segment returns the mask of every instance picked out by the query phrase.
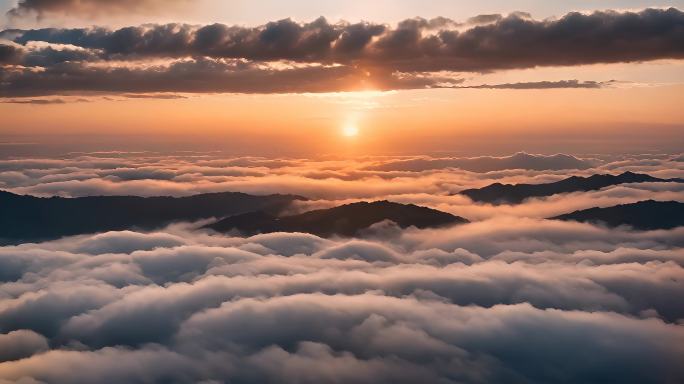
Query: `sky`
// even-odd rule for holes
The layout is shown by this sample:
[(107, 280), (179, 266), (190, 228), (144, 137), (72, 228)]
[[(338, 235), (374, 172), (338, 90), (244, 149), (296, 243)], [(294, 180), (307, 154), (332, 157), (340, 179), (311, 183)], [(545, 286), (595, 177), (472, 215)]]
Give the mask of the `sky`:
[[(684, 113), (677, 102), (684, 90), (684, 67), (681, 32), (684, 2), (612, 1), (497, 1), (481, 2), (443, 1), (344, 1), (155, 1), (25, 1), (0, 1), (0, 75), (3, 79), (0, 88), (0, 139), (5, 146), (31, 142), (66, 149), (86, 145), (95, 149), (114, 149), (122, 145), (163, 148), (222, 149), (238, 153), (318, 154), (412, 154), (428, 152), (507, 153), (523, 150), (541, 153), (570, 152), (675, 151), (682, 145)], [(351, 126), (358, 134), (351, 136), (343, 134)]]
[[(684, 1), (657, 1), (255, 0), (0, 0), (0, 225), (11, 233), (0, 233), (0, 384), (183, 383), (284, 383), (645, 384), (684, 383), (684, 227), (680, 217), (659, 218), (663, 206), (672, 217), (684, 204)], [(284, 221), (234, 203), (235, 193), (248, 201), (293, 201), (276, 214), (286, 216), (330, 209), (322, 215), (358, 212), (329, 221), (342, 226), (374, 216), (374, 207), (405, 205), (383, 219), (408, 210), (415, 226), (402, 227), (389, 220), (373, 223), (350, 237), (293, 232), (250, 234), (210, 229), (225, 217), (206, 217), (205, 208), (219, 203), (243, 215), (226, 219), (276, 227)], [(151, 226), (158, 211), (149, 198), (181, 206), (182, 216), (202, 219)], [(421, 226), (426, 211), (433, 217), (458, 216), (452, 226)], [(128, 218), (127, 200), (137, 209), (123, 225), (96, 207), (102, 205)], [(572, 221), (567, 218), (611, 214), (610, 223)], [(62, 231), (70, 236), (44, 239), (41, 234)], [(511, 191), (510, 199), (498, 199), (495, 191)], [(42, 215), (65, 226), (40, 223)]]

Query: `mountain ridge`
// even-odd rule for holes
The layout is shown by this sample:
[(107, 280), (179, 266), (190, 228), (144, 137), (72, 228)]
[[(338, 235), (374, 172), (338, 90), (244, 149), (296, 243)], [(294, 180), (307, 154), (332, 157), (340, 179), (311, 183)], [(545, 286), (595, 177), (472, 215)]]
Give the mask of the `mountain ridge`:
[(329, 237), (336, 235), (351, 237), (374, 224), (387, 220), (393, 221), (400, 227), (405, 228), (413, 225), (419, 228), (427, 228), (438, 227), (451, 224), (461, 224), (468, 223), (467, 219), (444, 212), (411, 204), (403, 204), (385, 201), (358, 202), (325, 209), (311, 211), (296, 215), (277, 217), (259, 212), (254, 212), (226, 218), (204, 227), (221, 232), (227, 232), (234, 230), (247, 234), (279, 232), (299, 232), (310, 233), (323, 237)]
[(684, 183), (684, 179), (678, 178), (663, 179), (644, 174), (628, 172), (617, 175), (603, 174), (595, 174), (588, 177), (572, 176), (556, 182), (537, 184), (508, 184), (494, 183), (482, 188), (464, 190), (458, 193), (469, 197), (475, 202), (482, 202), (496, 205), (505, 204), (518, 204), (531, 197), (546, 197), (557, 194), (598, 190), (610, 186), (629, 183), (658, 182), (669, 182)]
[(596, 207), (573, 212), (549, 218), (553, 220), (573, 221), (595, 223), (600, 223), (612, 227), (617, 227), (623, 225), (627, 225), (640, 230), (670, 229), (684, 225), (684, 203), (675, 201), (665, 201), (646, 200), (635, 203), (623, 204), (604, 208)]
[(64, 236), (134, 228), (153, 229), (178, 221), (191, 221), (214, 217), (224, 217), (257, 210), (279, 213), (295, 201), (307, 198), (295, 195), (271, 195), (259, 196), (236, 192), (222, 192), (201, 194), (184, 197), (159, 196), (153, 197), (125, 196), (94, 196), (70, 198), (62, 197), (39, 197), (28, 195), (20, 195), (0, 190), (0, 244), (13, 244), (30, 241), (37, 241), (53, 239)]

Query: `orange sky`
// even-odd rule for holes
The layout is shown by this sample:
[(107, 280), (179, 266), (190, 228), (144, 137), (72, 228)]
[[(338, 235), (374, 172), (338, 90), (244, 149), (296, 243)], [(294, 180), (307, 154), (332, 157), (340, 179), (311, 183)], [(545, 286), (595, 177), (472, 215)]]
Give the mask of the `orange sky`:
[[(450, 148), (442, 139), (481, 141), (483, 146), (496, 137), (564, 138), (578, 135), (599, 140), (603, 136), (619, 140), (634, 135), (665, 144), (681, 137), (681, 123), (684, 119), (681, 101), (684, 85), (599, 89), (508, 90), (455, 89), (304, 95), (190, 95), (185, 99), (124, 99), (112, 101), (90, 96), (91, 101), (49, 105), (0, 104), (0, 113), (3, 117), (2, 130), (3, 135), (68, 135), (79, 134), (112, 135), (192, 136), (192, 141), (201, 142), (240, 136), (242, 140), (255, 143), (277, 137), (286, 146), (318, 152), (353, 149), (363, 152), (411, 152), (417, 149), (434, 150), (459, 150), (458, 146)], [(346, 125), (355, 125), (360, 133), (354, 138), (343, 137), (342, 130)]]

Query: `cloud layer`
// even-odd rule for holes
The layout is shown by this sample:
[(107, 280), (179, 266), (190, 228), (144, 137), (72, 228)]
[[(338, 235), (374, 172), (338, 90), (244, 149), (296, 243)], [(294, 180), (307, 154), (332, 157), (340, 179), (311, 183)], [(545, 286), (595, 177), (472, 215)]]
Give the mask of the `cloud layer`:
[[(463, 23), (441, 18), (427, 20), (418, 18), (405, 20), (394, 26), (370, 23), (330, 23), (324, 17), (308, 23), (300, 23), (287, 19), (256, 27), (243, 27), (218, 24), (199, 26), (180, 24), (150, 25), (109, 30), (105, 28), (10, 30), (0, 32), (0, 38), (8, 39), (0, 47), (0, 63), (4, 63), (0, 85), (0, 96), (28, 96), (92, 92), (229, 92), (252, 93), (295, 92), (324, 92), (369, 89), (396, 89), (458, 86), (463, 79), (459, 72), (481, 72), (504, 69), (645, 61), (660, 59), (681, 59), (684, 55), (681, 43), (684, 13), (674, 8), (666, 9), (647, 9), (640, 12), (598, 11), (590, 14), (570, 13), (557, 20), (533, 20), (527, 14), (484, 15)], [(567, 81), (554, 83), (540, 82), (535, 87), (589, 87), (600, 83)], [(489, 88), (531, 88), (506, 84)], [(29, 7), (29, 1), (19, 5)]]
[(604, 207), (650, 199), (684, 201), (681, 183), (653, 183), (623, 184), (597, 191), (529, 199), (519, 205), (504, 205), (476, 204), (458, 192), (495, 183), (541, 183), (557, 181), (571, 175), (586, 176), (599, 173), (617, 174), (628, 171), (650, 174), (661, 178), (684, 177), (684, 163), (669, 160), (675, 156), (634, 155), (601, 157), (591, 156), (578, 157), (562, 154), (547, 156), (522, 153), (499, 157), (432, 157), (428, 156), (402, 157), (366, 157), (350, 161), (342, 159), (279, 159), (251, 157), (227, 157), (221, 154), (191, 153), (171, 155), (151, 153), (109, 153), (77, 154), (62, 159), (36, 158), (0, 160), (0, 188), (16, 193), (43, 196), (133, 195), (148, 196), (170, 195), (185, 196), (199, 193), (233, 191), (255, 194), (287, 193), (305, 196), (311, 199), (294, 207), (295, 211), (329, 207), (360, 200), (389, 200), (404, 203), (413, 203), (445, 211), (472, 220), (478, 220), (499, 216), (532, 217), (545, 218), (596, 206)]
[(367, 240), (327, 240), (304, 234), (270, 234), (248, 238), (226, 237), (194, 231), (184, 224), (153, 233), (116, 232), (1, 248), (0, 343), (3, 347), (0, 379), (61, 383), (92, 383), (106, 376), (109, 382), (330, 382), (447, 382), (488, 383), (605, 382), (606, 377), (623, 382), (675, 382), (684, 378), (679, 362), (684, 356), (683, 306), (672, 298), (684, 295), (684, 256), (681, 230), (638, 233), (603, 229), (584, 224), (520, 220), (513, 227), (504, 219), (439, 230), (407, 230), (396, 237), (390, 231)]
[(680, 362), (684, 357), (684, 306), (676, 298), (684, 296), (684, 228), (647, 232), (541, 219), (583, 207), (611, 205), (651, 198), (684, 201), (684, 187), (674, 183), (624, 184), (596, 191), (532, 199), (516, 206), (477, 204), (452, 192), (493, 182), (545, 182), (575, 174), (644, 172), (663, 177), (681, 177), (684, 171), (678, 155), (552, 156), (521, 154), (501, 157), (445, 158), (367, 157), (351, 162), (339, 159), (228, 158), (220, 154), (192, 153), (170, 154), (110, 152), (71, 155), (60, 159), (23, 158), (0, 160), (0, 181), (3, 189), (40, 195), (159, 194), (185, 195), (205, 191), (294, 192), (315, 198), (291, 209), (299, 211), (361, 199), (384, 199), (430, 206), (473, 219), (473, 223), (431, 230), (401, 229), (390, 223), (376, 224), (359, 239), (323, 238), (301, 233), (277, 233), (248, 237), (222, 235), (199, 228), (208, 222), (180, 223), (151, 232), (124, 231), (75, 236), (48, 242), (0, 247), (0, 382), (95, 383), (106, 377), (110, 383), (226, 382), (247, 383), (391, 383), (499, 383), (602, 382), (651, 383), (684, 381)]

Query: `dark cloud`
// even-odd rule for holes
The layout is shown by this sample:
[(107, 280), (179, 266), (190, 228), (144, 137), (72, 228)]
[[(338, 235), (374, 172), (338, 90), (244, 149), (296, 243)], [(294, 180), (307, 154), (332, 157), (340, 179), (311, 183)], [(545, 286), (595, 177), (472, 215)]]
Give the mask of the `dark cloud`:
[(41, 105), (64, 104), (68, 102), (63, 99), (55, 98), (57, 99), (13, 99), (3, 100), (2, 103), (21, 104)]
[[(12, 30), (4, 31), (2, 35), (23, 46), (24, 54), (18, 57), (17, 47), (5, 45), (0, 50), (0, 61), (18, 61), (28, 66), (47, 68), (41, 74), (26, 70), (7, 71), (2, 77), (1, 95), (48, 94), (90, 91), (115, 92), (314, 92), (371, 88), (388, 89), (439, 87), (449, 80), (430, 73), (441, 71), (487, 71), (518, 68), (627, 62), (684, 57), (683, 40), (684, 13), (674, 8), (628, 12), (598, 11), (590, 14), (570, 13), (559, 19), (538, 21), (522, 13), (476, 16), (466, 30), (445, 17), (429, 20), (419, 18), (404, 20), (395, 27), (371, 23), (331, 23), (323, 18), (305, 24), (286, 19), (255, 27), (243, 27), (218, 24), (199, 26), (183, 24), (149, 25), (109, 30), (104, 28)], [(149, 70), (102, 66), (110, 60), (139, 60), (151, 58), (181, 59), (168, 67)], [(534, 87), (574, 87), (571, 79), (568, 83), (540, 82)], [(268, 66), (273, 62), (295, 62), (295, 70)], [(30, 46), (35, 41), (66, 46), (58, 48)], [(503, 84), (492, 88), (526, 88), (516, 84)], [(591, 82), (577, 83), (576, 87), (591, 87)], [(260, 83), (260, 78), (269, 78), (268, 85)], [(251, 68), (253, 73), (243, 73), (244, 67)], [(397, 81), (397, 74), (403, 74), (403, 81)], [(199, 80), (197, 70), (205, 75)], [(153, 79), (141, 82), (138, 77)], [(190, 61), (199, 68), (190, 68)], [(92, 63), (100, 63), (96, 70)], [(238, 78), (250, 79), (243, 83)]]
[[(92, 99), (80, 97), (78, 98), (15, 98), (0, 100), (0, 103), (16, 104), (39, 105), (37, 106), (46, 105), (89, 102), (93, 101)], [(165, 100), (184, 99), (188, 96), (170, 93), (135, 93), (133, 94), (121, 94), (120, 97), (125, 98), (117, 100), (131, 99), (156, 99)], [(110, 99), (111, 100), (115, 100), (117, 99)]]
[(25, 52), (22, 58), (22, 65), (30, 67), (50, 67), (61, 63), (74, 62), (84, 62), (96, 60), (96, 55), (92, 52), (87, 50), (81, 49), (65, 48), (57, 49), (51, 46), (35, 49), (31, 49)]
[(561, 80), (559, 81), (550, 81), (528, 82), (515, 83), (493, 84), (486, 84), (466, 86), (458, 86), (454, 88), (488, 89), (546, 89), (569, 88), (581, 88), (596, 89), (612, 85), (611, 81), (604, 82), (592, 81), (566, 80)]
[[(669, 58), (681, 58), (684, 54), (681, 44), (684, 14), (675, 8), (620, 13), (608, 11), (589, 14), (571, 13), (557, 20), (535, 21), (516, 13), (507, 16), (487, 15), (475, 17), (492, 23), (461, 31), (451, 28), (442, 18), (431, 21), (419, 18), (402, 21), (394, 28), (373, 24), (331, 24), (323, 17), (309, 23), (299, 23), (287, 19), (252, 28), (234, 27), (218, 24), (201, 27), (179, 24), (128, 27), (113, 31), (102, 29), (43, 29), (23, 31), (14, 41), (23, 44), (29, 41), (42, 41), (102, 50), (105, 57), (124, 55), (166, 57), (204, 56), (253, 60), (292, 60), (304, 62), (326, 62), (357, 63), (406, 71), (429, 70), (480, 71), (508, 68), (524, 68), (548, 65), (569, 65), (636, 61)], [(443, 28), (436, 34), (423, 34), (425, 30), (437, 26)]]
[(0, 41), (0, 65), (5, 64), (11, 64), (17, 62), (20, 58), (23, 52), (22, 47), (12, 44), (13, 45), (8, 44), (4, 44)]
[[(24, 98), (18, 98), (14, 99), (7, 99), (0, 101), (0, 103), (20, 104), (37, 105), (39, 106), (44, 105), (49, 105), (60, 104), (73, 103), (90, 102), (91, 100), (84, 98), (71, 98), (67, 99), (61, 98), (42, 98), (38, 99)], [(149, 97), (153, 97), (151, 94)]]
[(143, 99), (147, 98), (154, 99), (182, 99), (187, 98), (186, 96), (175, 94), (123, 94), (122, 97), (136, 99)]
[(378, 73), (372, 77), (366, 72), (356, 68), (344, 66), (313, 66), (269, 69), (257, 64), (213, 59), (198, 58), (176, 62), (168, 66), (160, 66), (149, 68), (105, 68), (78, 63), (68, 62), (53, 65), (40, 72), (36, 72), (29, 69), (20, 69), (0, 75), (4, 81), (0, 87), (0, 96), (24, 97), (57, 94), (77, 94), (97, 92), (112, 93), (171, 93), (175, 92), (198, 93), (225, 92), (230, 93), (292, 93), (348, 91), (365, 89), (366, 84), (371, 83), (379, 89), (399, 89), (423, 87), (431, 83), (431, 79), (403, 79), (388, 73)]

